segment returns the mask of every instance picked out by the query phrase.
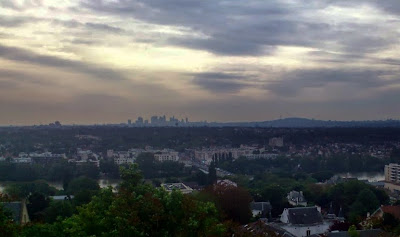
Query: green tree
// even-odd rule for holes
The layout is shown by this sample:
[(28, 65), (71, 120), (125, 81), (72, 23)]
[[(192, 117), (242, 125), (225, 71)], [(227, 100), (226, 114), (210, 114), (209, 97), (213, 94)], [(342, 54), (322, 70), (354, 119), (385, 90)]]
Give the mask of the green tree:
[(207, 187), (204, 191), (204, 197), (208, 198), (208, 201), (213, 201), (222, 214), (225, 220), (228, 220), (242, 224), (248, 223), (251, 217), (250, 204), (252, 198), (247, 190), (242, 188), (228, 185), (219, 185), (215, 184), (215, 185)]
[(44, 214), (45, 222), (48, 223), (52, 223), (56, 222), (58, 218), (64, 219), (73, 215), (75, 211), (75, 209), (71, 201), (70, 200), (66, 200), (64, 201), (51, 201), (49, 205), (49, 207), (44, 210)]
[(39, 180), (39, 181), (23, 183), (14, 183), (8, 184), (5, 188), (5, 192), (11, 196), (14, 196), (21, 199), (22, 198), (26, 198), (30, 193), (34, 193), (36, 192), (42, 194), (46, 196), (50, 196), (55, 194), (57, 190), (53, 187), (49, 186), (49, 184), (43, 180)]
[(192, 196), (183, 194), (177, 191), (169, 193), (162, 189), (156, 189), (149, 185), (143, 183), (140, 173), (136, 166), (132, 166), (127, 169), (121, 169), (121, 175), (122, 181), (118, 194), (113, 194), (111, 189), (102, 190), (99, 195), (94, 197), (90, 203), (79, 208), (77, 214), (63, 221), (64, 233), (71, 236), (220, 236), (225, 230), (225, 226), (219, 223), (218, 213), (213, 203), (195, 200)]
[(49, 206), (50, 200), (44, 195), (40, 193), (37, 192), (31, 193), (28, 198), (28, 202), (27, 207), (30, 219), (33, 221), (39, 221), (44, 219), (44, 213), (43, 211)]
[(143, 173), (143, 176), (146, 178), (153, 178), (157, 177), (157, 163), (154, 157), (154, 154), (152, 153), (141, 153), (136, 159), (136, 163), (137, 163), (140, 169)]
[(211, 162), (211, 163), (208, 170), (209, 174), (208, 172), (208, 184), (212, 185), (212, 184), (216, 183), (217, 179), (216, 168), (214, 162)]
[(97, 191), (100, 189), (99, 185), (96, 180), (85, 177), (80, 177), (75, 179), (74, 179), (69, 183), (67, 191), (68, 194), (76, 195), (77, 194), (80, 192), (89, 190), (90, 191)]
[(360, 235), (357, 231), (356, 227), (353, 225), (348, 229), (348, 235), (351, 237), (359, 237)]
[(11, 237), (16, 236), (17, 232), (17, 227), (15, 223), (13, 221), (11, 215), (12, 215), (11, 212), (10, 212), (4, 208), (2, 204), (0, 202), (0, 236), (9, 236)]

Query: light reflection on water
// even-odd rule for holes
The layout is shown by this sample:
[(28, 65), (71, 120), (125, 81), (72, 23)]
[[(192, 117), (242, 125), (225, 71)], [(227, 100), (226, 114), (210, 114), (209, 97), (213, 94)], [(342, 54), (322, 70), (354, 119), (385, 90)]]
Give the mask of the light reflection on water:
[(339, 176), (343, 178), (356, 178), (360, 180), (367, 180), (370, 182), (382, 181), (385, 179), (384, 174), (384, 172), (361, 172), (359, 173), (342, 173), (336, 174)]

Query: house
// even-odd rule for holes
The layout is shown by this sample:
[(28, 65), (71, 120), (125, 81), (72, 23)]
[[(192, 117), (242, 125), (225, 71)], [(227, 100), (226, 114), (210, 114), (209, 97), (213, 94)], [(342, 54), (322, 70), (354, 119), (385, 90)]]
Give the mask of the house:
[(217, 180), (217, 185), (229, 186), (236, 187), (238, 186), (237, 183), (227, 179), (223, 179), (225, 180)]
[(181, 191), (183, 194), (187, 194), (193, 192), (193, 189), (182, 183), (163, 183), (165, 184), (161, 184), (161, 187), (165, 189), (168, 192), (172, 192), (174, 190)]
[(287, 198), (288, 202), (293, 206), (307, 206), (307, 202), (304, 196), (302, 191), (298, 192), (299, 191), (292, 191), (288, 193)]
[(270, 203), (271, 202), (251, 202), (250, 204), (250, 208), (252, 212), (253, 216), (254, 217), (259, 216), (262, 218), (267, 218), (271, 215), (270, 214), (272, 207)]
[(278, 226), (295, 236), (300, 237), (314, 235), (322, 234), (328, 232), (329, 228), (334, 222), (323, 220), (320, 207), (315, 206), (313, 207), (303, 207), (289, 208), (285, 208), (281, 216), (280, 221), (283, 223)]
[(392, 214), (395, 218), (400, 220), (400, 206), (393, 206), (387, 205), (389, 206), (383, 206), (383, 205), (377, 209), (370, 217), (371, 218), (375, 217), (376, 218), (383, 218), (384, 213)]
[(30, 220), (25, 201), (20, 201), (22, 202), (2, 202), (0, 205), (1, 205), (5, 208), (4, 209), (9, 211), (12, 215), (12, 217), (15, 223), (20, 224), (25, 224), (29, 222), (30, 222)]

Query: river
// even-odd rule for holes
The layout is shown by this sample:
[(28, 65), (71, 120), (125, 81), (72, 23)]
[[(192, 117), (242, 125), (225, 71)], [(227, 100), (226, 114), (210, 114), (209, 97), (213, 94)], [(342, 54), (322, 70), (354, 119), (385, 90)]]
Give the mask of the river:
[(360, 180), (367, 180), (370, 182), (372, 182), (381, 181), (385, 179), (384, 174), (384, 172), (362, 172), (358, 173), (342, 173), (336, 174), (339, 176), (343, 178), (356, 178)]

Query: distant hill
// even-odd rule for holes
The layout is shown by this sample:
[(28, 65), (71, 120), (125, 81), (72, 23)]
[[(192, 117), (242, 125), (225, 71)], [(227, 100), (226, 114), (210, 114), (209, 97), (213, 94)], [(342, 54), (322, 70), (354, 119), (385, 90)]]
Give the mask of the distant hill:
[(400, 120), (388, 120), (354, 121), (347, 121), (319, 120), (303, 118), (285, 118), (276, 120), (257, 122), (242, 122), (220, 123), (210, 123), (209, 126), (226, 126), (249, 127), (282, 127), (293, 128), (330, 127), (400, 127)]

